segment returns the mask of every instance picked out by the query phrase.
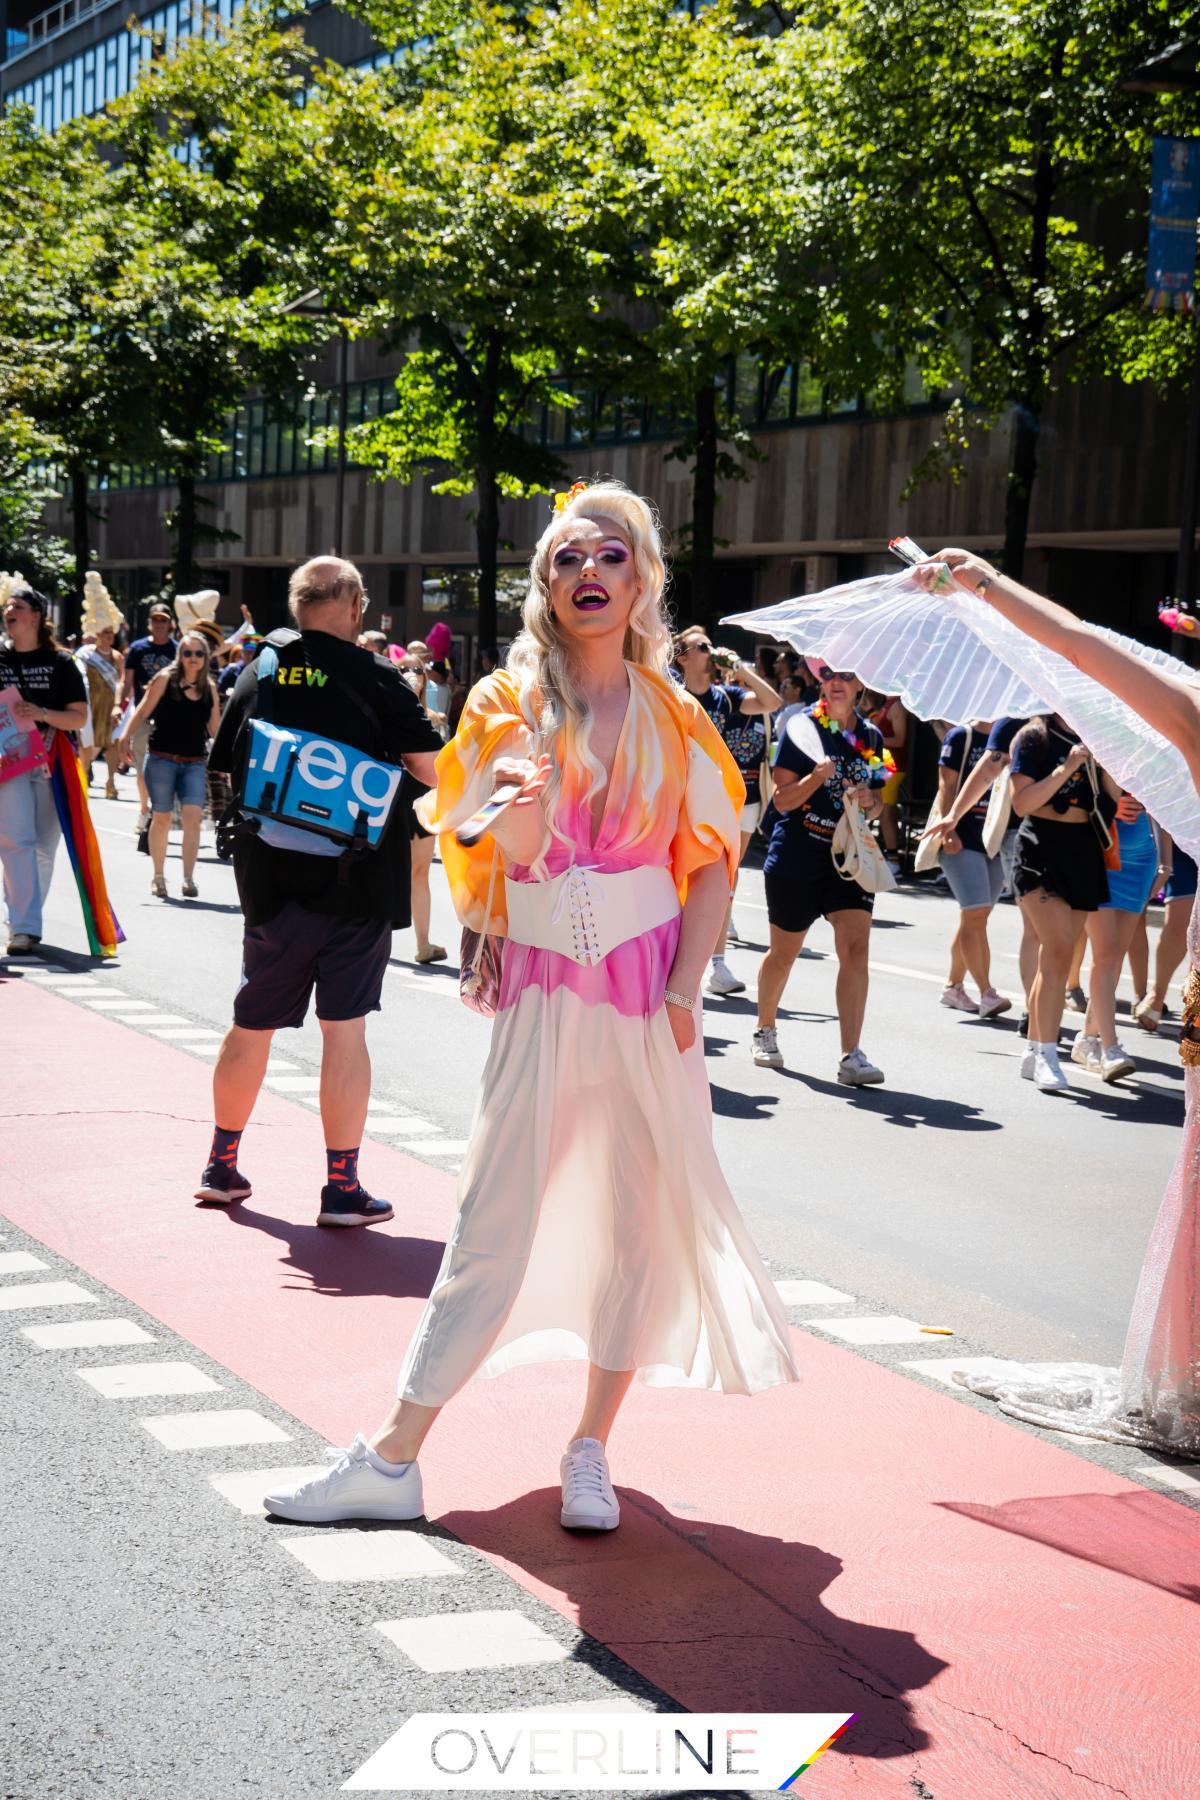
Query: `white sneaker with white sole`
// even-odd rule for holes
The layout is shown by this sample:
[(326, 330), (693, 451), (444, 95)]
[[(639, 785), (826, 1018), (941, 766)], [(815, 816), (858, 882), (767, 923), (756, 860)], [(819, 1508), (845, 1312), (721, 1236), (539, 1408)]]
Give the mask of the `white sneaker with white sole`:
[(885, 1078), (884, 1072), (872, 1063), (859, 1046), (852, 1051), (843, 1056), (837, 1068), (837, 1081), (842, 1084), (854, 1086), (873, 1085), (884, 1082)]
[(718, 996), (729, 996), (745, 992), (747, 984), (736, 977), (723, 958), (713, 958), (706, 988), (707, 993)]
[(752, 1058), (755, 1066), (780, 1069), (784, 1067), (784, 1059), (779, 1049), (776, 1027), (761, 1027), (754, 1032), (752, 1043)]
[(349, 1449), (331, 1449), (325, 1453), (332, 1466), (328, 1471), (290, 1488), (266, 1494), (263, 1503), (269, 1514), (298, 1523), (329, 1523), (352, 1519), (406, 1521), (422, 1517), (424, 1510), (421, 1475), (416, 1462), (397, 1466), (394, 1475), (377, 1466), (380, 1462), (360, 1432)]
[(1066, 1091), (1069, 1085), (1060, 1065), (1056, 1045), (1043, 1045), (1037, 1047), (1033, 1076), (1033, 1080), (1039, 1090), (1049, 1092)]
[(1095, 1066), (1105, 1082), (1110, 1083), (1136, 1072), (1137, 1064), (1118, 1041), (1100, 1050)]
[(603, 1446), (594, 1438), (583, 1437), (575, 1440), (569, 1445), (561, 1460), (562, 1503), (560, 1521), (565, 1529), (602, 1531), (615, 1529), (620, 1523), (620, 1511), (611, 1482)]
[(1073, 1041), (1070, 1053), (1070, 1061), (1092, 1072), (1099, 1072), (1100, 1052), (1100, 1041), (1098, 1036), (1080, 1032)]

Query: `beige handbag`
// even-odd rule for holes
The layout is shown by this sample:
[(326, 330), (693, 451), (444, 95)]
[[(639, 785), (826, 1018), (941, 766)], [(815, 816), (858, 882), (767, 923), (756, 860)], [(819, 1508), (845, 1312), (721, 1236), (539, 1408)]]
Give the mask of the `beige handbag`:
[(844, 801), (843, 813), (834, 832), (831, 849), (834, 868), (843, 879), (855, 881), (865, 892), (873, 894), (885, 893), (896, 889), (896, 878), (869, 830), (857, 802), (847, 797)]
[(985, 854), (990, 858), (995, 858), (999, 853), (1013, 820), (1011, 768), (1006, 765), (993, 783), (987, 811), (982, 830), (982, 841)]
[[(923, 836), (914, 857), (914, 873), (926, 873), (939, 866), (942, 844), (932, 837)], [(973, 729), (969, 724), (966, 728), (966, 742), (955, 788), (950, 800), (951, 807), (957, 795), (967, 768), (973, 741)], [(948, 808), (943, 808), (940, 795), (935, 799), (926, 824), (926, 830), (940, 822)]]

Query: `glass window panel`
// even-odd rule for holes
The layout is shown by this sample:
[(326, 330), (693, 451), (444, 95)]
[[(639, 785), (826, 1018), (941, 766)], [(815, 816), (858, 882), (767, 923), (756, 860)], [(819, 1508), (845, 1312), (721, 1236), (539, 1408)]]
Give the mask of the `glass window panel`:
[(777, 423), (789, 421), (793, 415), (793, 399), (795, 383), (793, 367), (789, 366), (782, 369), (766, 370), (763, 384), (762, 419), (763, 423)]
[(814, 375), (810, 365), (804, 363), (799, 366), (797, 373), (795, 404), (793, 417), (802, 419), (820, 416), (824, 408), (824, 385)]
[(856, 394), (847, 398), (837, 399), (830, 397), (827, 406), (828, 413), (832, 416), (843, 416), (861, 411), (861, 396)]
[(425, 567), (421, 570), (422, 608), (424, 612), (438, 614), (452, 613), (459, 614), (476, 612), (478, 608), (477, 571), (473, 566)]
[(613, 443), (620, 434), (620, 401), (616, 398), (603, 393), (596, 396), (591, 442), (599, 443)]
[(930, 397), (919, 364), (915, 358), (909, 357), (905, 364), (902, 388), (902, 397), (905, 405), (911, 407), (918, 406), (926, 403)]
[(96, 50), (92, 48), (84, 52), (81, 61), (80, 111), (87, 116), (93, 113), (97, 110), (96, 80)]
[(571, 389), (576, 398), (576, 406), (567, 413), (567, 442), (574, 444), (586, 443), (592, 435), (594, 402), (595, 398), (591, 390), (580, 385)]
[(759, 419), (762, 368), (758, 358), (746, 353), (737, 356), (735, 368), (734, 406), (739, 418), (746, 424), (756, 424)]

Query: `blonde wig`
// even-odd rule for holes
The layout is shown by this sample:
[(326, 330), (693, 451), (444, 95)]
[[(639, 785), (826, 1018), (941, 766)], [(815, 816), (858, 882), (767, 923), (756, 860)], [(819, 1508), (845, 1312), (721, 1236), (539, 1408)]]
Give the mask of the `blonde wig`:
[[(535, 753), (552, 755), (554, 744), (568, 718), (574, 722), (576, 748), (590, 776), (589, 799), (605, 783), (606, 771), (589, 749), (591, 713), (571, 662), (570, 642), (554, 618), (549, 587), (549, 567), (552, 550), (574, 517), (615, 519), (628, 539), (641, 591), (628, 620), (623, 651), (626, 661), (664, 674), (671, 656), (671, 632), (664, 601), (667, 571), (658, 515), (651, 504), (617, 480), (607, 478), (572, 493), (563, 509), (554, 515), (539, 539), (530, 562), (530, 582), (523, 609), (523, 628), (508, 652), (507, 667), (518, 680), (522, 713), (537, 739)], [(559, 782), (557, 770), (547, 789), (546, 808), (552, 833)]]

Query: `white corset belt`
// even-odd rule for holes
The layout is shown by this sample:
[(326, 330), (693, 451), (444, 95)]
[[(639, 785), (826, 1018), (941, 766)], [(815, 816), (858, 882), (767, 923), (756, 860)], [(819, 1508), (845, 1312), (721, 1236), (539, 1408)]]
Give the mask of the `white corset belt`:
[(660, 867), (643, 867), (612, 874), (573, 865), (559, 876), (543, 882), (517, 882), (505, 877), (509, 940), (563, 955), (586, 967), (600, 962), (622, 943), (669, 922), (682, 910), (670, 870)]

